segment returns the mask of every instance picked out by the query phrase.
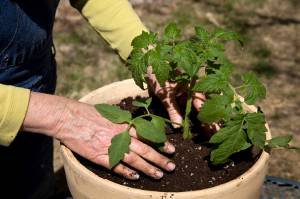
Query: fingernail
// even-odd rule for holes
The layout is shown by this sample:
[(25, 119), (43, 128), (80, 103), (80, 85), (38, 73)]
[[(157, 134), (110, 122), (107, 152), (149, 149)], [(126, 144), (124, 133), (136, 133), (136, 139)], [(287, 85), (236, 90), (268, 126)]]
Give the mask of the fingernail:
[(158, 180), (159, 179), (163, 177), (163, 172), (158, 170), (156, 170), (155, 172), (155, 176)]
[(167, 152), (170, 153), (174, 153), (175, 152), (175, 148), (172, 144), (168, 144), (167, 147)]
[(173, 171), (175, 169), (176, 165), (172, 162), (168, 162), (167, 165), (168, 172), (169, 171)]
[(129, 174), (131, 178), (131, 179), (136, 180), (138, 180), (140, 176), (139, 175), (138, 173), (134, 172), (130, 174)]

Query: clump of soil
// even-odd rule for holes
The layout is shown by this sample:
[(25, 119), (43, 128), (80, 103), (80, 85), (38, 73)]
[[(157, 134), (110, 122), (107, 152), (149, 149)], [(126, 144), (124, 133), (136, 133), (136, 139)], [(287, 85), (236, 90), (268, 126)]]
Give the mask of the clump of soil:
[[(225, 183), (238, 177), (246, 171), (255, 163), (259, 156), (253, 157), (250, 149), (233, 156), (230, 162), (221, 166), (210, 165), (209, 158), (211, 147), (208, 143), (208, 138), (201, 128), (200, 122), (192, 119), (192, 131), (196, 137), (192, 140), (183, 140), (180, 130), (172, 128), (170, 125), (166, 127), (169, 141), (175, 145), (176, 149), (176, 153), (173, 155), (167, 155), (176, 165), (175, 171), (171, 172), (164, 172), (164, 177), (159, 180), (155, 180), (140, 173), (140, 179), (136, 181), (131, 181), (115, 174), (108, 170), (85, 159), (77, 155), (78, 160), (90, 170), (102, 178), (130, 187), (146, 190), (160, 191), (165, 192), (176, 192), (196, 190), (204, 189)], [(118, 105), (122, 108), (130, 111), (134, 117), (145, 113), (143, 109), (132, 106), (132, 98), (125, 98)], [(150, 112), (167, 118), (167, 114), (160, 101), (154, 98), (151, 106), (150, 107)], [(191, 115), (192, 118), (196, 115), (195, 110)]]

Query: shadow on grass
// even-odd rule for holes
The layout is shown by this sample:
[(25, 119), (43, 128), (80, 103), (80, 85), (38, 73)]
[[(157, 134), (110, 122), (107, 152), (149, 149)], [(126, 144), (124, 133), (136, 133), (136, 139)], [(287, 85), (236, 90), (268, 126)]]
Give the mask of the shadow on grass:
[(270, 62), (263, 60), (261, 60), (257, 62), (253, 65), (253, 71), (259, 75), (268, 77), (272, 77), (278, 74), (279, 72), (275, 67), (270, 64)]

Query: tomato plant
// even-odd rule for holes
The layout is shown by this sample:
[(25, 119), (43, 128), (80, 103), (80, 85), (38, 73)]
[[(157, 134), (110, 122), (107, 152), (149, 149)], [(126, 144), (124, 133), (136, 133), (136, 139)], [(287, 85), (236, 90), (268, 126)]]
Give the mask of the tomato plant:
[[(253, 105), (258, 100), (265, 98), (266, 94), (266, 88), (259, 80), (255, 74), (251, 72), (239, 75), (242, 83), (236, 86), (232, 81), (233, 72), (235, 67), (224, 55), (226, 48), (224, 43), (231, 40), (236, 41), (242, 44), (243, 40), (241, 36), (235, 32), (219, 29), (209, 32), (201, 26), (195, 27), (195, 35), (188, 39), (181, 39), (181, 31), (174, 23), (170, 23), (165, 29), (162, 37), (159, 39), (157, 34), (152, 32), (143, 32), (132, 41), (133, 50), (128, 61), (128, 65), (136, 84), (143, 89), (147, 76), (147, 68), (150, 66), (160, 85), (164, 86), (166, 81), (180, 83), (184, 83), (189, 86), (186, 90), (187, 95), (185, 115), (183, 123), (179, 125), (183, 128), (183, 137), (190, 140), (193, 136), (190, 130), (190, 121), (189, 117), (192, 105), (192, 97), (195, 92), (199, 92), (204, 93), (207, 99), (198, 114), (197, 118), (203, 123), (209, 124), (214, 123), (220, 124), (220, 130), (213, 135), (208, 142), (214, 145), (210, 155), (210, 159), (213, 165), (226, 163), (232, 155), (253, 146), (263, 150), (276, 147), (289, 147), (289, 143), (292, 137), (291, 135), (273, 138), (270, 140), (266, 140), (266, 123), (264, 114), (260, 108), (255, 112), (250, 112), (245, 109), (245, 105)], [(149, 113), (148, 108), (151, 103), (151, 97), (147, 100), (143, 101), (135, 101), (133, 105), (145, 108), (147, 114), (133, 118), (130, 112), (121, 109), (114, 105), (100, 104), (96, 105), (97, 110), (106, 118), (115, 123), (128, 123), (128, 129), (112, 138), (112, 143), (109, 149), (110, 167), (115, 166), (124, 156), (129, 150), (130, 139), (129, 130), (130, 127), (135, 127), (138, 135), (143, 138), (154, 143), (164, 143), (167, 138), (165, 132), (165, 127), (166, 123), (173, 123), (169, 120)], [(205, 74), (199, 75), (199, 70), (205, 71)]]

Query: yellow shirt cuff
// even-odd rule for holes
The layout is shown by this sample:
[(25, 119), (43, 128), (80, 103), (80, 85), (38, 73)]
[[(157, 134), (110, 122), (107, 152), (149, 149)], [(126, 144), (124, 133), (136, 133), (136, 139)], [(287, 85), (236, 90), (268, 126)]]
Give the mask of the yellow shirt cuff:
[(22, 88), (0, 84), (0, 106), (1, 110), (0, 115), (0, 145), (9, 146), (16, 136), (22, 124), (26, 114), (30, 95), (30, 90)]
[(131, 52), (132, 51), (131, 42), (137, 35), (141, 34), (143, 30), (147, 31), (146, 27), (143, 24), (127, 0), (70, 0), (73, 7), (77, 8), (88, 21), (97, 32), (108, 42), (113, 49), (116, 49), (123, 60), (126, 60)]

